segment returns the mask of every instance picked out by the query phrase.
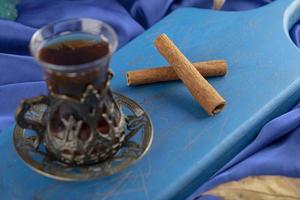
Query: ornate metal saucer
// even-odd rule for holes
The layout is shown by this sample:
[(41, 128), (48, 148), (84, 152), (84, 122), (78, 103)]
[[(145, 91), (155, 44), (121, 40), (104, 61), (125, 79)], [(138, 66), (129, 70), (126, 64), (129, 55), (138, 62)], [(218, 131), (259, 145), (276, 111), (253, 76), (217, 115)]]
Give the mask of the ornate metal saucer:
[[(58, 180), (71, 181), (87, 180), (105, 176), (112, 175), (128, 167), (144, 156), (149, 149), (152, 141), (153, 133), (152, 124), (150, 119), (146, 112), (134, 101), (120, 94), (114, 93), (114, 97), (125, 116), (127, 126), (125, 132), (125, 141), (123, 145), (114, 156), (104, 161), (97, 164), (89, 165), (70, 166), (56, 159), (47, 152), (43, 142), (34, 131), (21, 128), (21, 127), (16, 124), (13, 135), (13, 140), (16, 151), (24, 162), (35, 171), (41, 174)], [(30, 116), (33, 120), (42, 118), (42, 117), (47, 110), (47, 106), (43, 105), (36, 105), (31, 112)]]

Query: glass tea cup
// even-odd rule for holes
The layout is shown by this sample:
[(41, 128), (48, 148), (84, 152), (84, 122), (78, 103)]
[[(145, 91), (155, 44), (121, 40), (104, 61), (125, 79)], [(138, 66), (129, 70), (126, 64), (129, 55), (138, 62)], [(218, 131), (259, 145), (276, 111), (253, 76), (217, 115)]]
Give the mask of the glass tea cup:
[[(112, 53), (116, 50), (118, 43), (116, 34), (110, 26), (101, 21), (90, 19), (81, 18), (55, 22), (47, 25), (38, 30), (33, 36), (30, 43), (30, 49), (33, 56), (40, 64), (43, 69), (48, 90), (48, 95), (36, 97), (32, 99), (25, 100), (18, 109), (16, 118), (18, 123), (21, 127), (34, 129), (39, 134), (43, 141), (48, 152), (61, 161), (67, 163), (76, 165), (97, 163), (106, 159), (114, 155), (122, 145), (125, 138), (125, 119), (113, 96), (109, 86), (109, 83), (112, 76), (108, 66)], [(47, 104), (47, 110), (43, 119), (38, 123), (27, 120), (23, 113), (31, 107), (40, 104)]]

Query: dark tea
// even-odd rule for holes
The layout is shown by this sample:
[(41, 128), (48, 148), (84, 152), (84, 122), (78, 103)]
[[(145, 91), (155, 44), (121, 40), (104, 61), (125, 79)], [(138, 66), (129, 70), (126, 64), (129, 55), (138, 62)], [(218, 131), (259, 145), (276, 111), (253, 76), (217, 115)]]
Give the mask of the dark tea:
[(72, 65), (76, 65), (88, 63), (96, 60), (102, 57), (107, 55), (109, 52), (109, 46), (107, 42), (102, 40), (102, 41), (83, 39), (78, 39), (74, 40), (64, 40), (49, 44), (41, 49), (39, 54), (39, 58), (45, 62), (58, 65), (66, 65), (64, 66)]
[[(38, 56), (40, 60), (48, 64), (62, 66), (72, 68), (76, 71), (76, 75), (70, 70), (64, 71), (59, 73), (50, 71), (46, 71), (46, 80), (50, 90), (58, 94), (66, 94), (70, 96), (79, 98), (89, 84), (93, 84), (96, 88), (104, 82), (103, 78), (106, 75), (109, 61), (104, 59), (101, 63), (97, 62), (108, 55), (110, 52), (109, 45), (106, 39), (102, 37), (98, 39), (94, 36), (86, 34), (69, 34), (71, 35), (58, 36), (58, 37), (47, 42), (40, 50)], [(88, 64), (88, 69), (85, 69), (83, 73), (78, 73), (76, 66), (85, 65), (83, 64)], [(100, 72), (104, 74), (99, 74)]]

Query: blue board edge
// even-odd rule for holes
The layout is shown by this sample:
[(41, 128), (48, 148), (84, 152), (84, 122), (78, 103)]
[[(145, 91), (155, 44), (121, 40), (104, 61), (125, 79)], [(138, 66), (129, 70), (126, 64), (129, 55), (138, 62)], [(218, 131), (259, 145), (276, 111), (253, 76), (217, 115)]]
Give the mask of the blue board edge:
[[(237, 129), (233, 135), (222, 142), (217, 148), (213, 149), (211, 155), (215, 155), (210, 157), (206, 156), (201, 163), (206, 163), (207, 165), (196, 166), (193, 170), (189, 172), (189, 176), (185, 176), (186, 180), (182, 181), (175, 187), (170, 188), (170, 191), (164, 193), (171, 195), (160, 199), (184, 199), (193, 192), (201, 185), (216, 173), (222, 167), (227, 163), (250, 143), (257, 135), (261, 129), (266, 123), (275, 118), (287, 112), (299, 102), (300, 98), (300, 77), (286, 90), (280, 94), (275, 98), (267, 104), (258, 112)], [(197, 175), (202, 169), (206, 170), (206, 175), (204, 178), (203, 174)], [(218, 160), (218, 164), (216, 166), (214, 162), (216, 160)], [(229, 151), (224, 151), (224, 149), (229, 149)], [(255, 135), (249, 134), (255, 132)]]

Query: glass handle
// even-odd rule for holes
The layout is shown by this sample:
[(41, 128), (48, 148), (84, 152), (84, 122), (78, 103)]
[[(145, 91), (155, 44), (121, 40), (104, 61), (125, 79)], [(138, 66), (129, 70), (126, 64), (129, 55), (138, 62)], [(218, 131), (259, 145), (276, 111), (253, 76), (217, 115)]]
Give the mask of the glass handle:
[(46, 127), (45, 118), (45, 114), (50, 102), (48, 97), (44, 96), (38, 96), (33, 98), (24, 100), (21, 103), (16, 112), (16, 121), (19, 126), (26, 129), (31, 129), (35, 131), (40, 135), (42, 135)]

